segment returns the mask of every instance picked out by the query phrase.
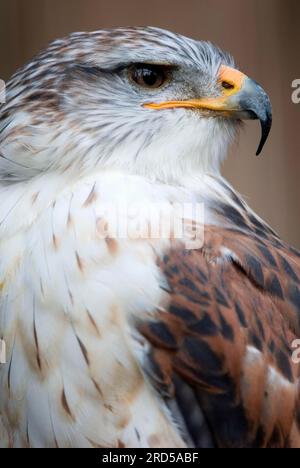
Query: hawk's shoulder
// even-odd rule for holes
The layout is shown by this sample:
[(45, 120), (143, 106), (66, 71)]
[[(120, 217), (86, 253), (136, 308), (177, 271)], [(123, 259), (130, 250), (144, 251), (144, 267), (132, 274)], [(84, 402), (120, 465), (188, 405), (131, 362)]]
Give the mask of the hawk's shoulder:
[(187, 439), (197, 446), (279, 446), (283, 447), (299, 445), (300, 418), (299, 367), (292, 359), (292, 344), (300, 332), (300, 256), (298, 252), (286, 246), (273, 234), (264, 237), (238, 230), (207, 227), (205, 235), (205, 244), (201, 250), (186, 250), (177, 246), (172, 249), (158, 263), (167, 281), (168, 307), (157, 312), (155, 320), (139, 324), (139, 329), (150, 344), (144, 367), (153, 385), (170, 408)]

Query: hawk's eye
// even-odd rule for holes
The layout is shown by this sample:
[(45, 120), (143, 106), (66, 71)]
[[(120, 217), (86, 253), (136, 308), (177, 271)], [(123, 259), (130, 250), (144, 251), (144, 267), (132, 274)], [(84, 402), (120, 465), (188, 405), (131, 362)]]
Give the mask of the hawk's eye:
[(133, 65), (129, 70), (129, 75), (130, 79), (134, 81), (138, 85), (144, 88), (155, 89), (159, 88), (165, 83), (167, 79), (167, 75), (166, 71), (163, 66), (153, 65), (148, 65), (142, 64), (140, 65)]

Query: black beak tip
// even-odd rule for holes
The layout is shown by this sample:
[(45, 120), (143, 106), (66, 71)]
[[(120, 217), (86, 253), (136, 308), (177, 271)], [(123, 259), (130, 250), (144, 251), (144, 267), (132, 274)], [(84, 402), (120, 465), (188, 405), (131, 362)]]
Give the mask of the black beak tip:
[(272, 106), (269, 97), (262, 87), (255, 81), (247, 78), (245, 82), (244, 90), (244, 94), (242, 99), (240, 103), (243, 109), (247, 111), (250, 119), (256, 119), (260, 121), (261, 127), (261, 138), (256, 154), (258, 157), (262, 151), (269, 136), (271, 130), (272, 124)]
[(261, 134), (261, 138), (258, 149), (257, 148), (256, 156), (259, 156), (261, 153), (264, 147), (270, 133), (272, 125), (272, 113), (270, 112), (265, 119), (260, 119), (262, 135)]

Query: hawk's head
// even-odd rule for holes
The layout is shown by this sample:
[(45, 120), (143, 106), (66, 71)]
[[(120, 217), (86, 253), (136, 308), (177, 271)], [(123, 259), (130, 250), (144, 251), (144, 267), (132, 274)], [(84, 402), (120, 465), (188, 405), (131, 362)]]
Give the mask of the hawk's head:
[(196, 41), (156, 28), (121, 28), (90, 33), (77, 33), (55, 42), (17, 73), (9, 82), (7, 88), (7, 103), (2, 107), (0, 116), (1, 174), (3, 178), (24, 179), (42, 171), (53, 170), (79, 172), (93, 169), (97, 166), (112, 167), (165, 180), (178, 179), (182, 174), (217, 171), (240, 120), (244, 118), (259, 118), (263, 129), (261, 148), (271, 127), (271, 106), (267, 96), (260, 86), (235, 69), (231, 57), (209, 43)]

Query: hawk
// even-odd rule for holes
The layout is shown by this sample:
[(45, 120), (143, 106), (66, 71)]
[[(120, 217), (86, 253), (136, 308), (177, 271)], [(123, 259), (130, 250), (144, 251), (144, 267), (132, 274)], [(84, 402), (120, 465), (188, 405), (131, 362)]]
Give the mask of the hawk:
[[(200, 42), (160, 29), (149, 27), (105, 30), (89, 33), (76, 33), (55, 42), (15, 74), (7, 84), (7, 99), (0, 109), (0, 337), (6, 346), (6, 363), (0, 366), (0, 446), (9, 448), (188, 447), (300, 447), (299, 363), (292, 358), (293, 344), (300, 335), (300, 254), (282, 241), (251, 209), (220, 174), (220, 165), (243, 119), (259, 119), (262, 127), (261, 151), (272, 125), (271, 102), (262, 87), (234, 67), (233, 59), (208, 42)], [(170, 236), (151, 235), (152, 228), (161, 234), (161, 224), (181, 205), (192, 208), (180, 218), (188, 226), (179, 237), (170, 229)], [(137, 217), (151, 231), (137, 236), (128, 227)], [(195, 227), (203, 232), (202, 241), (193, 245)], [(153, 216), (152, 206), (163, 207), (162, 216)], [(114, 231), (122, 223), (127, 226), (122, 236)], [(205, 208), (201, 220), (196, 214), (198, 204)]]

